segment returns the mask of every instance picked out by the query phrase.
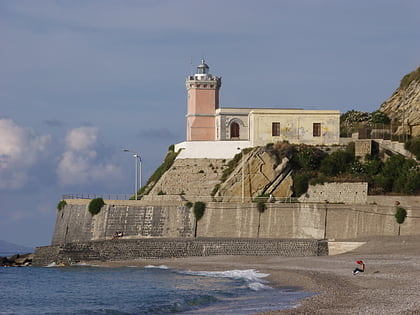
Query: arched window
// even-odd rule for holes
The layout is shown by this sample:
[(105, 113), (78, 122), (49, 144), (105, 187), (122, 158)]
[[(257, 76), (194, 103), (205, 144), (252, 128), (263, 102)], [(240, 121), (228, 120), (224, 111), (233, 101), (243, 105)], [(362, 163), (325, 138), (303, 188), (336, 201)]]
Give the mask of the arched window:
[(238, 123), (234, 122), (230, 125), (230, 137), (233, 138), (239, 138), (239, 132), (240, 128)]

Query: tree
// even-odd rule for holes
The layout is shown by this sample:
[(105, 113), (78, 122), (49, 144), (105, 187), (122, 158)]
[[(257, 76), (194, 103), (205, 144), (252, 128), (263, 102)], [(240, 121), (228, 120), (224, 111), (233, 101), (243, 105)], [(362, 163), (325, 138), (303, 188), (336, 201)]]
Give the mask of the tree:
[(399, 224), (398, 235), (399, 237), (400, 235), (400, 228), (402, 223), (404, 222), (407, 215), (407, 211), (403, 208), (401, 207), (397, 207), (396, 210), (395, 215), (394, 215), (398, 224)]

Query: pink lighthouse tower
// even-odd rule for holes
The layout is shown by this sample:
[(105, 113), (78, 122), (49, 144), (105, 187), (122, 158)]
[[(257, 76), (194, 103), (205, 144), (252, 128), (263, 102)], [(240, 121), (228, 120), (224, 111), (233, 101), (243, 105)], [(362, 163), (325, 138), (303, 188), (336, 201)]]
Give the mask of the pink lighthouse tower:
[(221, 78), (213, 76), (209, 73), (209, 67), (203, 59), (200, 65), (197, 66), (197, 72), (192, 76), (188, 76), (186, 80), (186, 87), (188, 92), (187, 107), (187, 141), (214, 141), (216, 138), (216, 124), (215, 113), (219, 106), (219, 91), (221, 84)]

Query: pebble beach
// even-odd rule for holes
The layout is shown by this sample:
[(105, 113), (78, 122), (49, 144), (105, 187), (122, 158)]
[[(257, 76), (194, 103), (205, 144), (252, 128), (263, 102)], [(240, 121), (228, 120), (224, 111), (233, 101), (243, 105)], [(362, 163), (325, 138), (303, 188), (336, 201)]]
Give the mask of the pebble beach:
[[(111, 266), (125, 266), (166, 265), (170, 267), (191, 270), (214, 270), (253, 269), (269, 274), (267, 279), (271, 286), (297, 286), (308, 292), (316, 294), (300, 301), (296, 308), (291, 309), (266, 312), (258, 315), (285, 314), (420, 314), (420, 236), (402, 236), (398, 237), (382, 237), (353, 240), (367, 242), (362, 246), (350, 252), (332, 256), (304, 257), (282, 257), (226, 256), (195, 257), (170, 259), (117, 261), (103, 263), (95, 262), (93, 263)], [(356, 260), (363, 260), (366, 265), (366, 271), (355, 275), (351, 272), (357, 265)]]

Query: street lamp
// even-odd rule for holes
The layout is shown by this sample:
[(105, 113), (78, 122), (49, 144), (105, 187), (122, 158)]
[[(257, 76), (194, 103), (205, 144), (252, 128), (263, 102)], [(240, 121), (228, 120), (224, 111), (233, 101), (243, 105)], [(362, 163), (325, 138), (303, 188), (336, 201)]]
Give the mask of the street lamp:
[[(141, 189), (142, 185), (142, 170), (141, 161), (142, 163), (141, 157), (138, 153), (127, 149), (124, 149), (123, 152), (129, 152), (134, 153), (133, 156), (135, 159), (135, 200), (138, 200), (138, 189)], [(139, 181), (140, 179), (140, 186), (138, 185)], [(140, 175), (139, 173), (140, 171)]]
[(244, 162), (245, 162), (244, 158), (244, 154), (243, 154), (241, 149), (240, 147), (236, 148), (241, 151), (239, 152), (243, 155), (241, 157), (242, 163), (242, 187), (241, 200), (243, 204), (244, 202), (244, 187), (245, 189), (244, 184)]

